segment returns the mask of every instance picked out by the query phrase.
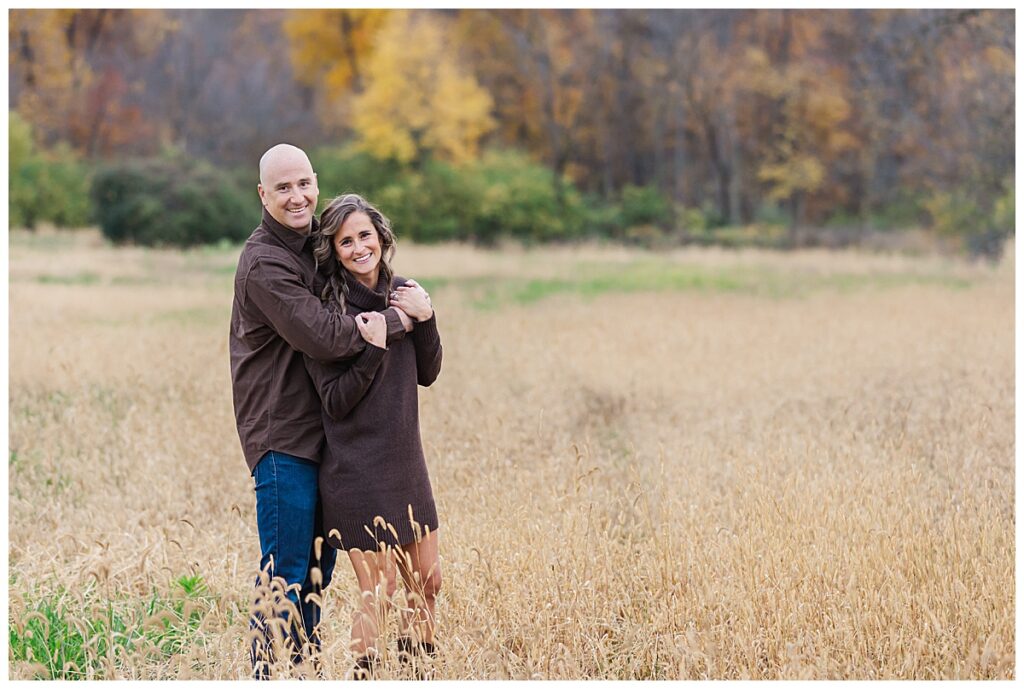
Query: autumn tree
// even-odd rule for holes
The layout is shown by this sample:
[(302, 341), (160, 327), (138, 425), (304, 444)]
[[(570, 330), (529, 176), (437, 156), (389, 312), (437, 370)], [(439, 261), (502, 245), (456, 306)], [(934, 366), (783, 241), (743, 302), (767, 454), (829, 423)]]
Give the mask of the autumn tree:
[(377, 35), (374, 51), (365, 64), (365, 91), (354, 100), (353, 125), (362, 148), (377, 157), (393, 159), (403, 163), (419, 163), (429, 156), (456, 163), (466, 162), (475, 158), (481, 138), (495, 127), (491, 112), (493, 101), (472, 75), (463, 69), (452, 52), (442, 19), (427, 12), (394, 11)]
[(564, 182), (574, 163), (586, 147), (585, 140), (592, 141), (593, 132), (586, 118), (587, 106), (603, 65), (595, 56), (594, 47), (601, 39), (595, 30), (597, 13), (593, 10), (464, 10), (460, 12), (458, 33), (477, 67), (477, 73), (490, 92), (496, 93), (498, 118), (505, 141), (524, 147), (552, 168), (556, 197), (562, 199)]
[(793, 228), (803, 220), (803, 210), (807, 196), (820, 190), (827, 180), (829, 171), (838, 156), (855, 148), (857, 142), (844, 128), (851, 109), (841, 84), (818, 66), (801, 62), (776, 67), (767, 63), (767, 56), (753, 49), (751, 62), (756, 65), (757, 88), (780, 105), (777, 134), (769, 156), (758, 168), (759, 178), (768, 184), (768, 198), (786, 202), (789, 206)]
[(361, 93), (364, 87), (365, 64), (376, 44), (375, 38), (392, 11), (379, 9), (304, 9), (290, 11), (283, 23), (283, 29), (289, 43), (288, 53), (296, 81), (308, 89), (317, 105), (318, 114), (326, 125), (343, 130), (349, 128), (351, 111), (348, 105), (353, 93)]
[(137, 105), (132, 103), (131, 91), (141, 85), (127, 77), (131, 62), (146, 57), (159, 45), (170, 28), (159, 10), (63, 9), (59, 10), (11, 10), (9, 20), (11, 83), (19, 111), (36, 123), (45, 142), (52, 143), (60, 139), (68, 140), (75, 148), (89, 155), (103, 153), (151, 134)]

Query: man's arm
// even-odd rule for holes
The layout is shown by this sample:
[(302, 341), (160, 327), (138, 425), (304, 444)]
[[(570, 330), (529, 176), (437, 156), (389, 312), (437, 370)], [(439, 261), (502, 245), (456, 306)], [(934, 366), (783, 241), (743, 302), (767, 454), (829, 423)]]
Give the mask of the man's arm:
[[(298, 276), (286, 266), (261, 256), (251, 267), (245, 281), (245, 295), (262, 313), (271, 327), (293, 348), (317, 360), (328, 361), (354, 356), (364, 349), (365, 341), (360, 334), (353, 317), (325, 307), (318, 297), (313, 295)], [(396, 309), (388, 309), (385, 313), (389, 343), (405, 337), (406, 329)]]
[(391, 334), (391, 323), (390, 318), (393, 311), (396, 315), (397, 314), (405, 333), (411, 332), (413, 329), (413, 320), (402, 309), (392, 306), (387, 309), (383, 312), (389, 324), (388, 327), (389, 342), (392, 341)]

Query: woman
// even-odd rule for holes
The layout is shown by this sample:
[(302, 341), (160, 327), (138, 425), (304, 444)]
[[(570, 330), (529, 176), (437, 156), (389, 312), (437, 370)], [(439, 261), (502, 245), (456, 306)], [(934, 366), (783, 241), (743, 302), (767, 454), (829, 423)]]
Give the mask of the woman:
[[(438, 520), (419, 434), (417, 384), (429, 386), (440, 372), (442, 351), (430, 298), (418, 284), (394, 276), (390, 263), (396, 241), (387, 218), (357, 194), (337, 196), (323, 212), (314, 240), (314, 255), (329, 277), (321, 298), (354, 317), (367, 345), (358, 358), (327, 364), (306, 357), (305, 362), (322, 400), (326, 447), (318, 474), (325, 532), (331, 545), (348, 552), (362, 595), (362, 605), (353, 618), (351, 647), (356, 656), (355, 676), (370, 677), (378, 660), (377, 638), (396, 585), (396, 569), (402, 576), (406, 590), (399, 639), (399, 659), (410, 663), (419, 652), (434, 656), (434, 608), (441, 577), (438, 555)], [(386, 349), (384, 308), (398, 306), (415, 322), (412, 332)]]

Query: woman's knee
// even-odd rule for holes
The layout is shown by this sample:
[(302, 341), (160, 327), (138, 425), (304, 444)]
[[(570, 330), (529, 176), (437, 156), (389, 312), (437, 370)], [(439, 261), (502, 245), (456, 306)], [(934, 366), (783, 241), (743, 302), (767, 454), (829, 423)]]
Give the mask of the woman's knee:
[(441, 588), (442, 582), (442, 578), (440, 568), (435, 566), (432, 570), (426, 573), (420, 573), (420, 580), (422, 588), (422, 595), (427, 598), (431, 599), (437, 596)]
[(361, 593), (363, 598), (369, 598), (383, 602), (392, 598), (397, 588), (396, 581), (394, 575), (382, 575), (375, 582), (365, 584), (360, 582)]

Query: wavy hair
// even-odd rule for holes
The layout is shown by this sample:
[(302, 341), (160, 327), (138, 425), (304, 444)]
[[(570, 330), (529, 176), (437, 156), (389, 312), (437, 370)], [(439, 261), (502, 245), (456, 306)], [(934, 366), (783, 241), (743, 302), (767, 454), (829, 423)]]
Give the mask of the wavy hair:
[(344, 276), (348, 273), (337, 257), (334, 246), (334, 238), (347, 218), (358, 211), (366, 214), (377, 231), (381, 252), (380, 274), (385, 280), (385, 305), (390, 304), (390, 293), (394, 274), (390, 262), (394, 254), (396, 241), (389, 219), (375, 207), (358, 194), (348, 193), (337, 196), (331, 201), (320, 216), (319, 229), (313, 233), (313, 252), (317, 268), (323, 267), (328, 278), (320, 297), (322, 301), (327, 302), (333, 298), (340, 305), (342, 313), (346, 313), (346, 307), (348, 299), (348, 287)]

